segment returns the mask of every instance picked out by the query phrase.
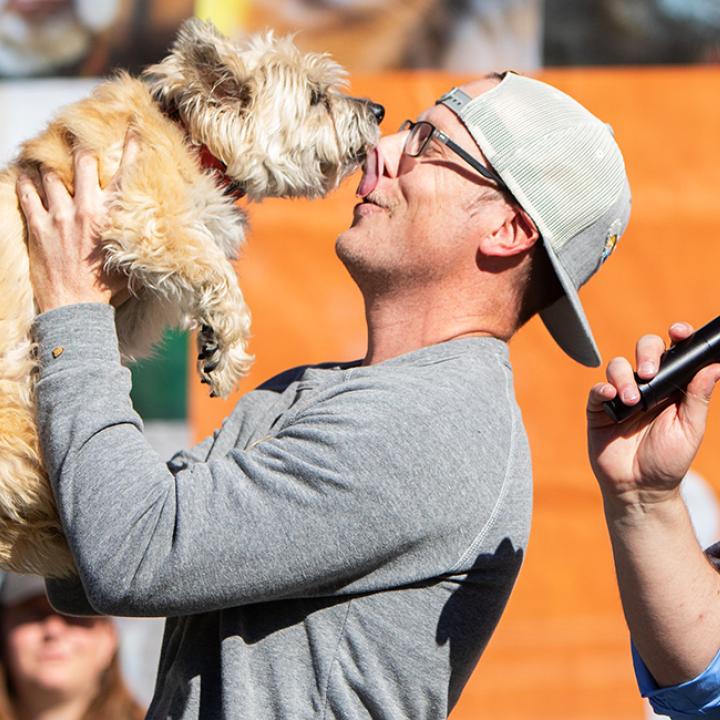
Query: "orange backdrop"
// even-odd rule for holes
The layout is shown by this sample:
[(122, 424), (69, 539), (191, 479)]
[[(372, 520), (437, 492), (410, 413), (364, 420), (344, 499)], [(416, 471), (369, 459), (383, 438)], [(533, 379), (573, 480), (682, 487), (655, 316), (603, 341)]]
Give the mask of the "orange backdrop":
[[(453, 715), (453, 720), (500, 717), (504, 720), (620, 720), (644, 717), (630, 668), (628, 648), (596, 486), (585, 457), (584, 406), (587, 390), (603, 373), (577, 366), (555, 347), (539, 321), (534, 320), (510, 343), (518, 394), (532, 445), (536, 486), (533, 530), (528, 554), (515, 591), (497, 631)], [(582, 292), (583, 300), (605, 359), (630, 351), (637, 336), (646, 331), (663, 332), (673, 319), (687, 319), (698, 325), (720, 314), (720, 247), (715, 247), (720, 231), (720, 68), (545, 71), (539, 76), (565, 90), (613, 125), (626, 159), (635, 197), (631, 227), (599, 276)], [(364, 354), (365, 331), (360, 295), (333, 254), (334, 238), (350, 222), (355, 182), (351, 181), (324, 201), (268, 201), (250, 208), (251, 229), (238, 272), (254, 315), (255, 367), (238, 392), (243, 393), (274, 373), (295, 364), (354, 358)], [(388, 110), (384, 126), (390, 131), (465, 78), (430, 72), (354, 76), (352, 92), (382, 102)], [(190, 418), (197, 439), (212, 433), (240, 395), (225, 401), (207, 399), (206, 388), (190, 377)], [(720, 427), (716, 410), (695, 468), (720, 491)]]

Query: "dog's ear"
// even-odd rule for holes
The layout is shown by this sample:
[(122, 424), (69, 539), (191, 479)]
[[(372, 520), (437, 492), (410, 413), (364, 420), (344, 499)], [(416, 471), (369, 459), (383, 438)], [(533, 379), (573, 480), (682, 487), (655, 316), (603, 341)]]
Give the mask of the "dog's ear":
[(239, 53), (212, 23), (194, 17), (183, 23), (170, 53), (163, 61), (147, 68), (143, 74), (154, 95), (161, 99), (173, 98), (176, 102), (188, 91), (195, 93), (199, 87), (204, 87), (207, 92), (219, 100), (237, 100), (243, 105), (248, 105), (253, 94), (247, 72)]
[(178, 40), (183, 46), (184, 55), (192, 66), (197, 69), (200, 78), (213, 96), (220, 100), (237, 100), (243, 105), (248, 105), (251, 98), (251, 86), (250, 75), (238, 47), (234, 46), (211, 22), (192, 18), (183, 23)]
[(192, 45), (190, 51), (190, 61), (205, 85), (213, 96), (220, 100), (230, 99), (247, 100), (248, 84), (244, 64), (237, 55), (229, 56), (224, 56), (219, 46), (209, 38), (204, 42), (198, 42)]

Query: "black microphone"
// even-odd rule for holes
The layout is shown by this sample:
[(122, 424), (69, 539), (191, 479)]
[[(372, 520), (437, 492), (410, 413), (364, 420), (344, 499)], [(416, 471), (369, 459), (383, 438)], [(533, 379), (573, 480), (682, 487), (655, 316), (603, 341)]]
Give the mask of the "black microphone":
[(698, 371), (716, 361), (720, 361), (720, 316), (719, 316), (665, 352), (661, 357), (658, 373), (649, 381), (642, 380), (635, 374), (641, 401), (631, 406), (625, 405), (618, 397), (603, 403), (605, 412), (616, 422), (622, 422), (637, 414), (652, 409), (676, 392), (685, 388)]

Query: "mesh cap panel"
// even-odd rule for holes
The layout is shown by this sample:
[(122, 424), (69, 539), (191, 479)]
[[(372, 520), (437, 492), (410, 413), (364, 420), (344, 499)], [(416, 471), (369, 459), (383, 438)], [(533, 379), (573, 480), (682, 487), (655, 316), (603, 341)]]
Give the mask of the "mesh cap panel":
[(509, 72), (498, 85), (473, 99), (462, 89), (455, 88), (438, 100), (458, 116), (471, 134), (491, 165), (535, 224), (564, 293), (560, 299), (539, 313), (557, 343), (573, 358), (586, 365), (595, 366), (600, 363), (600, 356), (576, 290), (595, 273), (614, 249), (629, 220), (631, 196), (622, 156), (610, 128), (566, 94), (543, 82)]
[(537, 225), (546, 242), (558, 251), (571, 239), (594, 222), (612, 206), (625, 185), (625, 172), (623, 160), (609, 128), (569, 96), (533, 79), (510, 74), (501, 84), (468, 103), (460, 114), (462, 119), (489, 161)]

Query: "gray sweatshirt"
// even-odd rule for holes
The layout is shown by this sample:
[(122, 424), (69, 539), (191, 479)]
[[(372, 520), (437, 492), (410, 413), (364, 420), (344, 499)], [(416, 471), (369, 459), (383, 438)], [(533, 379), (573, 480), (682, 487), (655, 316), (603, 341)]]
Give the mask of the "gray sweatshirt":
[[(531, 502), (531, 471), (526, 437), (515, 399), (506, 345), (497, 339), (473, 337), (430, 346), (372, 366), (353, 364), (303, 367), (284, 373), (244, 396), (214, 436), (165, 465), (148, 445), (129, 398), (130, 374), (120, 363), (111, 307), (90, 304), (65, 307), (39, 316), (35, 325), (41, 365), (36, 395), (42, 448), (66, 535), (79, 569), (80, 581), (48, 581), (51, 602), (64, 612), (168, 617), (154, 700), (147, 717), (219, 720), (446, 719), (497, 624), (518, 572), (527, 541)], [(50, 351), (60, 345), (65, 351), (55, 359)]]

